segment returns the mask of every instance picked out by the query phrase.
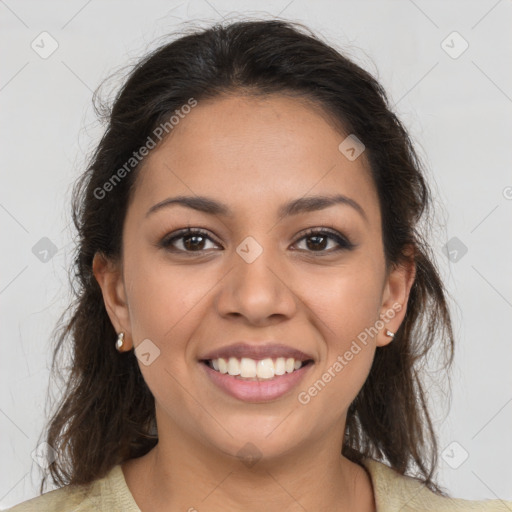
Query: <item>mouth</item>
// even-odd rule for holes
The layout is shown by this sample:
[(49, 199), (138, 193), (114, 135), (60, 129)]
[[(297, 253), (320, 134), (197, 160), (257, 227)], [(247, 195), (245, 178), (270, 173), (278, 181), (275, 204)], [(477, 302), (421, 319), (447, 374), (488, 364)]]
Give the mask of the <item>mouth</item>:
[(294, 373), (305, 367), (313, 364), (313, 359), (302, 360), (291, 357), (283, 357), (259, 359), (259, 360), (246, 357), (239, 358), (235, 357), (224, 358), (220, 358), (200, 360), (201, 362), (212, 370), (220, 374), (231, 376), (238, 380), (251, 381), (269, 381), (279, 377)]
[(209, 382), (226, 395), (246, 403), (259, 403), (270, 402), (290, 396), (314, 365), (313, 359), (301, 360), (290, 357), (267, 358), (258, 360), (244, 357), (240, 358), (230, 357), (226, 358), (205, 359), (199, 361), (201, 367), (204, 371)]

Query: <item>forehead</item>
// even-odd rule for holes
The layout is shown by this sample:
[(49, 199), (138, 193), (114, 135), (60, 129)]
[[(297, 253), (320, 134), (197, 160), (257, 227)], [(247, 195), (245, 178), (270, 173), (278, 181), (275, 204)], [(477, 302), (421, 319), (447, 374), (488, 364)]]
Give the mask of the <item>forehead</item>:
[(168, 196), (181, 194), (211, 196), (231, 205), (234, 211), (259, 207), (267, 211), (275, 203), (308, 195), (342, 193), (363, 204), (369, 216), (379, 216), (377, 196), (364, 153), (355, 160), (349, 160), (339, 149), (340, 143), (347, 137), (328, 120), (321, 109), (312, 103), (283, 94), (263, 97), (243, 96), (231, 96), (201, 101), (175, 125), (168, 137), (149, 154), (139, 172), (135, 194), (135, 202), (148, 208)]

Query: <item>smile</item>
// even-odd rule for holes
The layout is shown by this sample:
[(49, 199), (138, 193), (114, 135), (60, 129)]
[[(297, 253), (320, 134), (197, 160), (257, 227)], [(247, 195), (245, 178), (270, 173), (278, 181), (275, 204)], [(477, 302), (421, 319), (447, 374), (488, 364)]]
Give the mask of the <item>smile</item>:
[(242, 401), (255, 403), (275, 400), (286, 395), (296, 388), (305, 375), (313, 365), (313, 360), (302, 361), (291, 358), (270, 358), (259, 360), (248, 358), (237, 358), (231, 357), (200, 361), (201, 365), (211, 382), (219, 389), (228, 395)]
[(205, 361), (208, 366), (219, 373), (246, 379), (261, 380), (265, 380), (272, 379), (276, 376), (281, 376), (298, 370), (303, 366), (313, 361), (303, 361), (290, 357), (267, 358), (260, 360), (244, 357), (241, 358), (231, 357), (229, 359), (223, 358), (219, 358)]

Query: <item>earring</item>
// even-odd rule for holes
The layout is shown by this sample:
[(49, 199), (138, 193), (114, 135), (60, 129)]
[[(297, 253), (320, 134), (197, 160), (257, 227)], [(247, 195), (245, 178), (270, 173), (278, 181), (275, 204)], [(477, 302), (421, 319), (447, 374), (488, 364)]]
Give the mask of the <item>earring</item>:
[(392, 338), (394, 338), (395, 335), (396, 334), (388, 330), (386, 331), (386, 335)]
[(118, 352), (122, 352), (122, 348), (124, 343), (124, 334), (125, 333), (121, 332), (119, 334), (115, 345)]

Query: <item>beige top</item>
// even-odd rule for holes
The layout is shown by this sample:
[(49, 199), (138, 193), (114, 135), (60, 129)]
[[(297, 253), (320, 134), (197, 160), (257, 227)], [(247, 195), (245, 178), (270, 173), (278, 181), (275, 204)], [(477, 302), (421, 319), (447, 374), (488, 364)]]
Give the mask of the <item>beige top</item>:
[[(497, 499), (481, 501), (473, 501), (438, 496), (414, 478), (402, 475), (380, 462), (366, 458), (363, 462), (370, 475), (374, 491), (377, 512), (416, 512), (420, 511), (445, 512), (467, 512), (471, 511), (486, 512), (512, 512), (512, 501), (505, 501)], [(134, 499), (126, 483), (121, 465), (115, 465), (106, 476), (85, 486), (68, 485), (48, 492), (10, 508), (6, 511), (19, 512), (83, 512), (87, 511), (102, 512), (141, 512)]]

